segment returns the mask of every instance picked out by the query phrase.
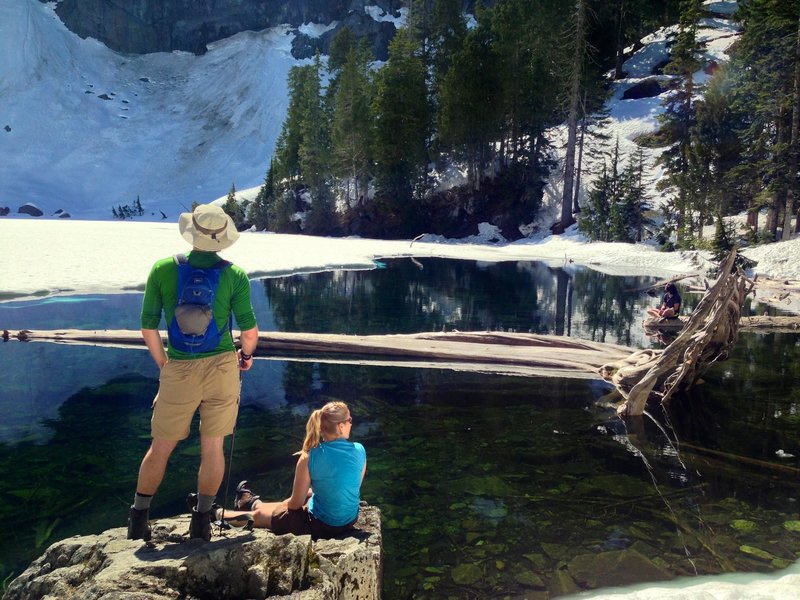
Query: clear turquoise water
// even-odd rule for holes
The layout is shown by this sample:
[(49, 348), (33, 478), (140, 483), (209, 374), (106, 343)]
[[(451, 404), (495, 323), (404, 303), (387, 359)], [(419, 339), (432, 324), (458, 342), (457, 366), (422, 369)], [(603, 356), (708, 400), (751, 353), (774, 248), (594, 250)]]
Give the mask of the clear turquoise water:
[[(355, 419), (352, 437), (366, 444), (369, 464), (362, 496), (382, 509), (385, 558), (384, 598), (489, 598), (554, 597), (570, 590), (695, 574), (775, 569), (800, 556), (800, 515), (800, 335), (741, 335), (733, 357), (709, 370), (705, 383), (650, 419), (625, 423), (597, 403), (609, 389), (599, 381), (503, 377), (433, 370), (262, 360), (245, 377), (231, 481), (249, 478), (262, 496), (286, 497), (291, 487), (293, 453), (300, 445), (307, 411), (333, 398), (349, 402)], [(148, 444), (150, 403), (157, 386), (155, 370), (146, 351), (10, 342), (0, 345), (5, 374), (0, 396), (0, 499), (0, 513), (8, 526), (0, 544), (3, 576), (14, 574), (55, 540), (124, 525), (140, 458)], [(644, 309), (657, 301), (636, 290), (653, 282), (645, 278), (613, 278), (586, 270), (563, 271), (532, 263), (481, 264), (472, 262), (396, 260), (375, 271), (322, 273), (253, 282), (254, 303), (262, 329), (356, 333), (504, 329), (569, 334), (577, 337), (642, 346), (652, 343), (639, 328)], [(140, 295), (81, 297), (67, 301), (0, 304), (2, 328), (115, 327), (136, 329)], [(193, 488), (199, 449), (195, 435), (180, 446), (153, 507), (154, 517), (184, 512), (183, 497)], [(778, 458), (779, 449), (794, 458)]]

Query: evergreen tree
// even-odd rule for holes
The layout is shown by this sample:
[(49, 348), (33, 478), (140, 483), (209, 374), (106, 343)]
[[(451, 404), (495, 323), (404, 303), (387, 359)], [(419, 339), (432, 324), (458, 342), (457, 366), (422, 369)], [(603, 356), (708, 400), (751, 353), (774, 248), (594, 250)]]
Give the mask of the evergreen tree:
[(661, 160), (667, 172), (666, 183), (662, 188), (674, 192), (672, 205), (677, 212), (677, 237), (679, 246), (684, 247), (691, 243), (692, 226), (691, 217), (695, 195), (688, 173), (690, 160), (690, 138), (694, 120), (693, 100), (694, 96), (693, 74), (698, 70), (700, 63), (697, 57), (700, 50), (700, 45), (697, 35), (697, 25), (700, 14), (699, 0), (682, 0), (679, 27), (675, 43), (671, 50), (670, 61), (665, 68), (665, 72), (678, 76), (679, 87), (671, 94), (666, 102), (665, 112), (661, 115), (662, 131), (671, 146), (663, 152)]
[[(794, 2), (784, 2), (777, 0), (752, 0), (742, 4), (738, 13), (744, 27), (744, 32), (734, 54), (730, 71), (735, 79), (732, 91), (734, 108), (745, 117), (740, 130), (747, 168), (736, 168), (737, 175), (754, 177), (755, 188), (765, 187), (765, 193), (754, 193), (752, 209), (754, 215), (761, 204), (766, 204), (768, 211), (766, 229), (774, 237), (780, 220), (780, 211), (784, 212), (783, 225), (791, 219), (797, 194), (797, 149), (800, 124), (800, 41), (800, 7)], [(785, 234), (791, 233), (791, 227), (784, 226)]]
[(248, 220), (253, 223), (257, 230), (267, 230), (270, 224), (269, 214), (271, 205), (274, 201), (275, 197), (275, 193), (274, 158), (270, 163), (265, 178), (264, 183), (260, 188), (253, 203), (250, 205), (248, 213)]
[(613, 198), (613, 177), (608, 171), (607, 164), (604, 164), (603, 170), (593, 184), (587, 196), (586, 205), (578, 217), (579, 229), (592, 240), (607, 241), (609, 237), (611, 209)]
[(499, 58), (498, 72), (500, 78), (503, 116), (499, 152), (501, 162), (507, 165), (520, 164), (526, 166), (532, 177), (541, 177), (549, 147), (546, 131), (558, 122), (557, 113), (559, 92), (562, 87), (560, 80), (559, 55), (563, 46), (558, 27), (563, 7), (557, 0), (545, 0), (534, 2), (527, 0), (508, 0), (493, 6), (491, 10), (477, 12), (479, 25), (490, 27), (495, 52)]
[(619, 206), (625, 229), (619, 236), (612, 236), (615, 241), (642, 241), (644, 237), (644, 229), (649, 221), (646, 217), (646, 213), (651, 207), (644, 179), (646, 164), (643, 150), (639, 148), (636, 154), (630, 156), (621, 177)]
[(452, 58), (452, 63), (441, 85), (441, 110), (439, 118), (439, 131), (443, 148), (451, 151), (454, 157), (467, 163), (468, 182), (476, 189), (480, 187), (480, 179), (485, 168), (493, 157), (492, 144), (500, 137), (501, 129), (502, 106), (498, 65), (498, 60), (491, 43), (490, 32), (485, 28), (478, 27), (468, 34), (462, 48)]
[(434, 87), (438, 87), (450, 67), (452, 59), (461, 48), (467, 35), (466, 21), (463, 13), (461, 0), (435, 0), (432, 11), (430, 33), (430, 45), (433, 53), (432, 64)]
[(372, 89), (371, 73), (369, 67), (370, 54), (363, 48), (351, 47), (342, 65), (333, 105), (333, 121), (331, 127), (332, 146), (331, 150), (333, 174), (346, 182), (345, 189), (345, 199), (349, 207), (351, 199), (358, 202), (365, 197), (372, 166), (372, 118), (371, 111)]
[(321, 75), (321, 60), (318, 52), (313, 63), (310, 67), (304, 90), (304, 101), (305, 109), (301, 118), (298, 154), (300, 173), (303, 180), (311, 188), (313, 193), (320, 194), (325, 183), (328, 168), (327, 161), (329, 153), (329, 141), (328, 124), (323, 111), (320, 79)]
[(315, 113), (320, 101), (319, 94), (320, 87), (319, 80), (319, 71), (317, 65), (306, 65), (292, 68), (289, 73), (288, 80), (289, 104), (281, 132), (277, 141), (275, 150), (276, 166), (276, 175), (278, 180), (287, 179), (291, 180), (299, 178), (302, 172), (301, 163), (301, 147), (304, 142), (304, 136), (309, 129), (307, 122), (309, 115)]
[(247, 203), (240, 204), (236, 199), (236, 189), (233, 183), (227, 195), (226, 201), (223, 205), (223, 211), (230, 216), (238, 230), (244, 226), (246, 219), (246, 211)]
[(430, 115), (425, 78), (426, 68), (419, 55), (420, 49), (407, 29), (400, 29), (390, 44), (388, 61), (376, 75), (376, 89), (374, 102), (375, 126), (376, 192), (382, 203), (387, 217), (409, 226), (415, 212), (412, 200), (421, 196), (414, 193), (423, 179), (426, 169), (426, 144), (430, 129)]

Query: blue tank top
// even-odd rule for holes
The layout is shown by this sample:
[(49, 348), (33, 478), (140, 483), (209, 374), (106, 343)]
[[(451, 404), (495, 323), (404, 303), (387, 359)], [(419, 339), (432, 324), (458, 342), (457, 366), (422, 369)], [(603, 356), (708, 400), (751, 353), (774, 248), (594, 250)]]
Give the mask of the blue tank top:
[(309, 502), (308, 509), (313, 516), (331, 526), (341, 526), (349, 524), (357, 518), (360, 500), (360, 489), (362, 473), (366, 460), (366, 453), (363, 445), (342, 438), (327, 442), (323, 442), (309, 452), (309, 470), (313, 494)]

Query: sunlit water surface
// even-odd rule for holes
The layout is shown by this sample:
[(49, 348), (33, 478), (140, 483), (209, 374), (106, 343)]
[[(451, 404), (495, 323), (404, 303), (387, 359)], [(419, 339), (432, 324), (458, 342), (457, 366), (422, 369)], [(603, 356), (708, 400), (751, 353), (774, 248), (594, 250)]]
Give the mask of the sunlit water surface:
[[(742, 334), (731, 359), (713, 367), (690, 396), (676, 399), (668, 412), (653, 406), (653, 417), (624, 423), (599, 401), (611, 390), (600, 381), (490, 376), (429, 369), (375, 367), (260, 359), (245, 377), (230, 482), (248, 478), (262, 497), (284, 498), (290, 493), (294, 451), (300, 447), (307, 412), (332, 398), (347, 401), (355, 418), (352, 438), (366, 444), (369, 466), (362, 497), (382, 510), (385, 555), (384, 598), (548, 598), (583, 589), (706, 573), (775, 570), (800, 557), (800, 336), (793, 334)], [(4, 376), (0, 397), (0, 473), (3, 521), (9, 525), (0, 541), (3, 577), (18, 572), (48, 545), (66, 537), (124, 525), (141, 457), (149, 442), (150, 403), (157, 387), (156, 370), (145, 350), (12, 342), (0, 345)], [(454, 330), (506, 330), (558, 334), (641, 347), (661, 343), (644, 335), (641, 324), (645, 309), (658, 301), (642, 292), (654, 279), (609, 277), (586, 269), (553, 269), (539, 264), (397, 259), (373, 271), (321, 273), (252, 282), (253, 298), (261, 329), (359, 334)], [(106, 328), (138, 329), (139, 293), (0, 303), (0, 326), (7, 329)], [(195, 433), (177, 449), (152, 511), (155, 518), (185, 511), (183, 498), (194, 486), (199, 450)], [(687, 293), (690, 308), (698, 299)]]

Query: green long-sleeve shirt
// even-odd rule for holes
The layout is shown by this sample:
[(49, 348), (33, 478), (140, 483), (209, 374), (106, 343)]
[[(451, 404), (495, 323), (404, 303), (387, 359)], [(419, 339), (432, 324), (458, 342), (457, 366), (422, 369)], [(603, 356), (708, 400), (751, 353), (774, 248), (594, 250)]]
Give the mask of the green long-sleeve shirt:
[[(239, 330), (245, 331), (256, 326), (256, 319), (252, 308), (250, 294), (250, 283), (244, 271), (234, 264), (222, 270), (212, 312), (221, 337), (220, 343), (214, 350), (203, 353), (188, 353), (177, 350), (168, 342), (168, 355), (170, 359), (181, 360), (201, 358), (235, 350), (228, 323), (232, 311)], [(178, 298), (178, 266), (173, 256), (156, 262), (152, 268), (147, 280), (141, 314), (141, 328), (146, 329), (158, 329), (163, 314), (167, 326), (172, 321)], [(220, 260), (216, 253), (193, 250), (187, 254), (189, 265), (200, 268), (210, 268)]]

